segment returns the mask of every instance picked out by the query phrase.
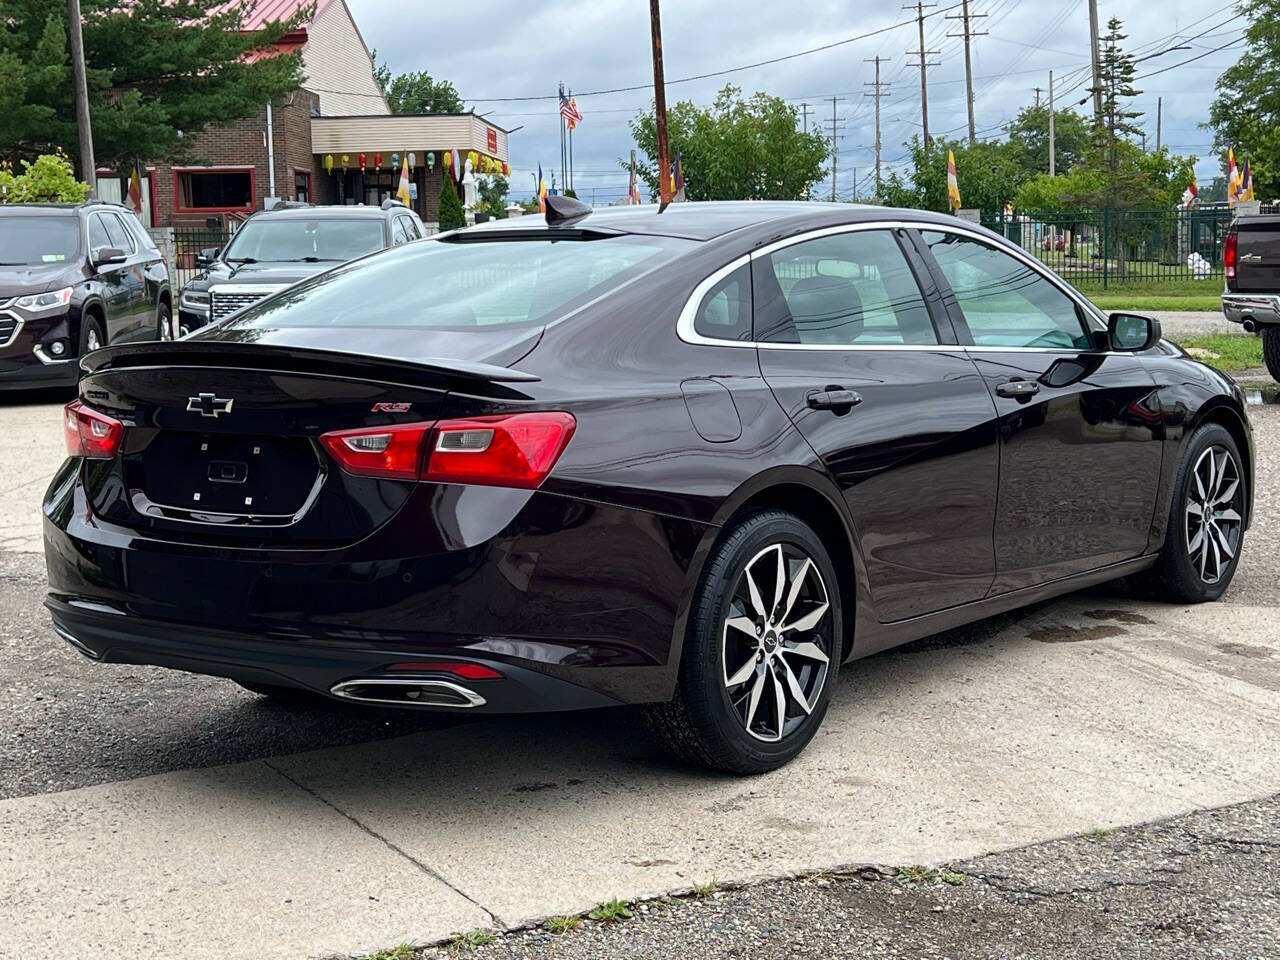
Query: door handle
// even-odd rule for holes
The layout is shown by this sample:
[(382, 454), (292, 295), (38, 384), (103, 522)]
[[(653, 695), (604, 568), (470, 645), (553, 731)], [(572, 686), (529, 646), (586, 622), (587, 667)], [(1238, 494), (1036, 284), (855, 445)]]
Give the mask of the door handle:
[(839, 413), (846, 412), (863, 401), (861, 395), (854, 391), (847, 390), (837, 386), (829, 387), (819, 391), (812, 391), (807, 394), (807, 403), (810, 408), (817, 410), (826, 409)]
[(1018, 399), (1028, 399), (1039, 392), (1040, 386), (1035, 380), (1009, 380), (996, 385), (996, 393), (1002, 397)]

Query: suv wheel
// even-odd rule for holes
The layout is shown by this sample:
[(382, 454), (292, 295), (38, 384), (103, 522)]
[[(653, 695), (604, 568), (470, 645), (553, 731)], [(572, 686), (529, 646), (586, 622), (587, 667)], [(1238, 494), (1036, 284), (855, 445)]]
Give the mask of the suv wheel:
[(106, 345), (106, 340), (100, 322), (94, 315), (86, 315), (81, 325), (79, 351), (79, 356), (83, 356), (96, 350)]
[(837, 576), (823, 544), (809, 527), (790, 513), (771, 511), (753, 515), (734, 526), (708, 559), (691, 606), (676, 695), (672, 702), (652, 706), (646, 710), (650, 727), (665, 748), (687, 761), (734, 773), (762, 773), (781, 766), (799, 754), (816, 733), (826, 711), (839, 665), (843, 624)]
[(172, 318), (171, 309), (168, 304), (161, 302), (158, 309), (157, 326), (158, 340), (167, 341), (175, 339), (175, 325)]
[(1273, 379), (1280, 383), (1280, 327), (1266, 327), (1261, 334), (1264, 359), (1267, 369)]

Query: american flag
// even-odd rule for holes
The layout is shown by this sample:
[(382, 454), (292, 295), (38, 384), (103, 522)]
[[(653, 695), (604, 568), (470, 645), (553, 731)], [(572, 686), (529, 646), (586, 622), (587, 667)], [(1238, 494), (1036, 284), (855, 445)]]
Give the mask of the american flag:
[(581, 122), (583, 118), (576, 104), (576, 98), (569, 98), (562, 92), (559, 98), (559, 111), (566, 123), (567, 127), (571, 130), (575, 128), (577, 124)]

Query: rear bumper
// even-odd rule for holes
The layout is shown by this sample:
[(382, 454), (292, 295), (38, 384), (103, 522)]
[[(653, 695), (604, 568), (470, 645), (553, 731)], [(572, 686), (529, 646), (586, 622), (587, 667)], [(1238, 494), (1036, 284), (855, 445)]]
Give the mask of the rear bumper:
[[(56, 632), (84, 655), (99, 662), (158, 666), (255, 683), (296, 687), (349, 702), (486, 713), (511, 713), (582, 709), (618, 705), (618, 700), (584, 687), (507, 661), (467, 656), (466, 662), (483, 664), (501, 673), (501, 679), (466, 679), (444, 672), (388, 671), (392, 664), (423, 659), (423, 651), (388, 644), (360, 647), (291, 641), (138, 618), (107, 604), (50, 596), (46, 601)], [(382, 699), (357, 700), (348, 695), (354, 681), (386, 682), (391, 679), (407, 685), (420, 682), (425, 689), (453, 687), (471, 696), (458, 695), (454, 704), (398, 702)]]
[(1280, 295), (1266, 294), (1224, 294), (1222, 298), (1222, 307), (1225, 318), (1230, 322), (1242, 324), (1248, 321), (1259, 327), (1280, 326)]

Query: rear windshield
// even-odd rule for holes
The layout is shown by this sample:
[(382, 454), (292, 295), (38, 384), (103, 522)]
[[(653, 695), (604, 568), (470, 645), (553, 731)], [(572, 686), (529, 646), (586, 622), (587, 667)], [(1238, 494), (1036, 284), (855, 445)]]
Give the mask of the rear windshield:
[(517, 240), (470, 242), (427, 241), (397, 248), (336, 269), (296, 285), (229, 321), (226, 329), (290, 326), (462, 327), (513, 325), (553, 319), (696, 246), (695, 242), (671, 238), (624, 236), (593, 240)]
[(26, 265), (67, 262), (75, 258), (79, 248), (79, 227), (76, 215), (31, 215), (0, 213), (0, 265)]
[(384, 245), (384, 228), (382, 219), (290, 218), (273, 220), (251, 220), (241, 227), (227, 247), (225, 258), (229, 261), (268, 262), (344, 262), (381, 249)]

